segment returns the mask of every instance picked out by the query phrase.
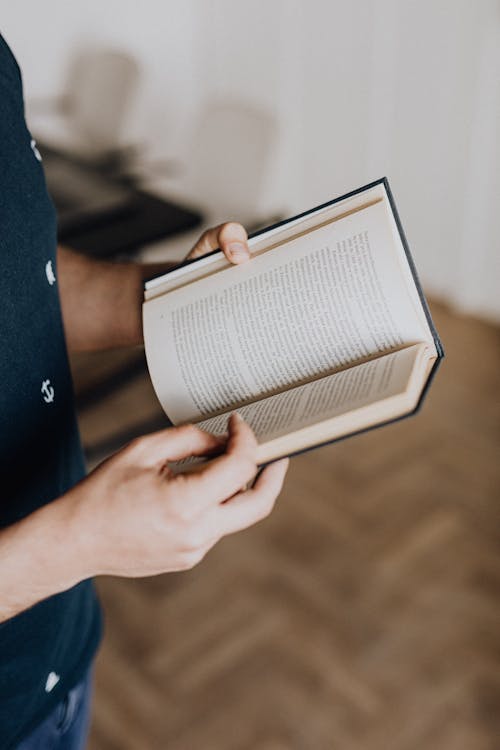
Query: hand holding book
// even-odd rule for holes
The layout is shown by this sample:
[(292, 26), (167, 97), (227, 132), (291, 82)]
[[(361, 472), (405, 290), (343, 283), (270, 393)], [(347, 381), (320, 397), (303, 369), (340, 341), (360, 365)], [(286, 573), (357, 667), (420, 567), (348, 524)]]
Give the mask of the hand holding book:
[(164, 409), (175, 425), (193, 421), (208, 430), (223, 431), (228, 414), (238, 407), (257, 432), (261, 463), (336, 439), (413, 412), (419, 403), (430, 376), (443, 352), (423, 298), (387, 182), (382, 180), (254, 235), (249, 242), (253, 261), (232, 267), (220, 251), (191, 262), (147, 283), (143, 310), (146, 351), (152, 380)]

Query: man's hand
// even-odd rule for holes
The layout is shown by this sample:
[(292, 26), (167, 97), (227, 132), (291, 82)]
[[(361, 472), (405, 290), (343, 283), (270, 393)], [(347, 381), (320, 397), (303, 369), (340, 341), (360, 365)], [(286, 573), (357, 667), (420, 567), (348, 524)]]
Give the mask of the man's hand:
[(174, 475), (168, 467), (168, 462), (221, 450), (225, 442), (191, 425), (168, 429), (136, 440), (105, 462), (69, 493), (68, 499), (74, 510), (74, 527), (81, 558), (87, 561), (87, 567), (79, 573), (83, 577), (102, 574), (128, 576), (143, 576), (189, 568), (199, 562), (211, 547), (224, 536), (252, 525), (269, 514), (281, 489), (288, 462), (284, 460), (270, 465), (264, 469), (251, 489), (242, 489), (255, 477), (257, 444), (251, 428), (234, 414), (230, 420), (227, 442), (224, 452), (201, 466), (197, 471)]
[[(249, 426), (234, 414), (230, 420), (228, 438), (223, 440), (190, 425), (165, 430), (137, 439), (106, 461), (66, 494), (15, 524), (0, 531), (0, 623), (41, 600), (66, 589), (83, 579), (100, 574), (136, 577), (187, 569), (197, 564), (221, 537), (248, 527), (267, 516), (271, 511), (282, 486), (289, 459), (271, 464), (264, 469), (250, 489), (245, 489), (256, 473), (256, 440)], [(209, 454), (222, 453), (190, 473), (173, 475), (167, 464), (188, 456)]]
[(227, 259), (234, 264), (238, 264), (244, 262), (250, 258), (248, 243), (247, 232), (241, 224), (234, 222), (228, 222), (205, 231), (188, 255), (186, 259), (191, 259), (200, 257), (218, 248), (222, 250)]

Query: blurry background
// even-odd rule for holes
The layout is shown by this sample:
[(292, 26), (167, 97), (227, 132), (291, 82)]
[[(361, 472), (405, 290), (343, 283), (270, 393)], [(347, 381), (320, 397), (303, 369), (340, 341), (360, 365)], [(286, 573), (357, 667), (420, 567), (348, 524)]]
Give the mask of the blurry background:
[[(109, 579), (98, 582), (107, 612), (107, 637), (99, 658), (91, 750), (289, 750), (444, 748), (454, 750), (497, 747), (499, 706), (498, 547), (500, 308), (500, 5), (497, 0), (350, 0), (253, 0), (163, 0), (17, 3), (3, 9), (1, 29), (23, 69), (28, 123), (39, 144), (59, 214), (61, 240), (97, 256), (180, 260), (205, 225), (232, 218), (253, 228), (306, 209), (384, 175), (389, 177), (413, 254), (448, 356), (419, 418), (294, 459), (278, 509), (266, 524), (223, 542), (192, 572), (141, 581)], [(142, 351), (75, 356), (73, 363), (84, 441), (90, 466), (132, 436), (164, 423), (145, 371)]]

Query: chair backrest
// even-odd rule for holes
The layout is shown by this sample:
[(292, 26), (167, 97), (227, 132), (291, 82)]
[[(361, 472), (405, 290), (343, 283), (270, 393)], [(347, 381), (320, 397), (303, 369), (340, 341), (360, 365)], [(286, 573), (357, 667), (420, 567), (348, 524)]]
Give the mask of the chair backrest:
[(123, 121), (136, 90), (139, 77), (139, 69), (135, 60), (123, 52), (104, 49), (96, 49), (83, 52), (74, 58), (69, 72), (67, 86), (67, 111), (72, 127), (76, 128), (82, 140), (86, 142), (88, 149), (96, 154), (109, 152), (119, 147)]
[(190, 152), (188, 169), (195, 196), (210, 217), (216, 220), (234, 218), (249, 223), (258, 218), (259, 203), (268, 173), (270, 160), (277, 133), (276, 121), (273, 115), (237, 100), (217, 100), (209, 103), (202, 108), (195, 131), (194, 142)]

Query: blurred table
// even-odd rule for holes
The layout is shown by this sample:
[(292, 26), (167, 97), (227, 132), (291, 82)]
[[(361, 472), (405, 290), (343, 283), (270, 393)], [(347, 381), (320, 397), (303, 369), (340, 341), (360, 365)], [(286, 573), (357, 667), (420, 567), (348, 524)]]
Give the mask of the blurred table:
[(183, 233), (200, 225), (203, 217), (198, 210), (143, 190), (125, 175), (119, 175), (104, 164), (94, 164), (82, 161), (43, 145), (38, 144), (42, 156), (48, 189), (54, 202), (58, 216), (58, 235), (60, 242), (87, 254), (107, 258), (126, 255), (133, 255), (140, 250), (141, 246)]

